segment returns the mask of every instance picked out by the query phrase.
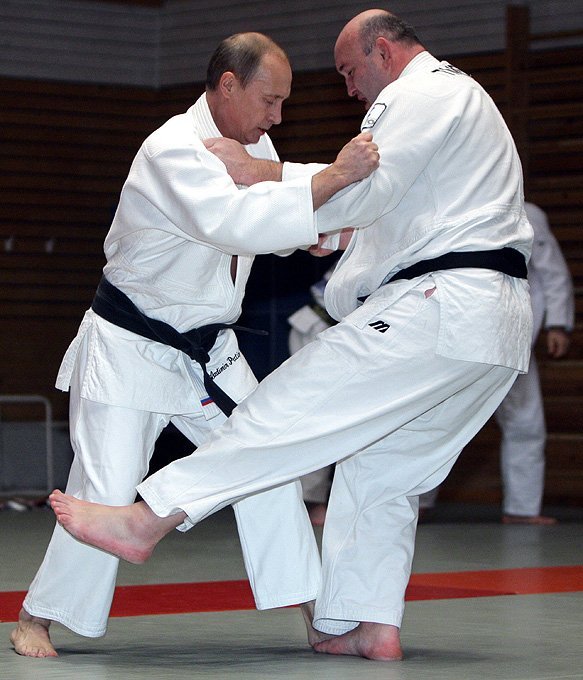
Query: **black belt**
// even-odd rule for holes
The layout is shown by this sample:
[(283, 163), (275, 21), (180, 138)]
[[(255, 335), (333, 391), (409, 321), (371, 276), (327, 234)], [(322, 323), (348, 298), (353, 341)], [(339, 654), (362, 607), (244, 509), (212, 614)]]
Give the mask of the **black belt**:
[(165, 322), (151, 318), (142, 313), (124, 293), (102, 277), (94, 297), (91, 307), (96, 314), (113, 324), (151, 340), (171, 346), (185, 353), (202, 367), (204, 384), (210, 397), (225, 414), (229, 415), (237, 404), (216, 384), (206, 370), (206, 365), (210, 359), (209, 352), (215, 343), (219, 332), (225, 329), (243, 330), (267, 335), (266, 331), (259, 331), (232, 324), (215, 323), (181, 333)]
[[(521, 253), (513, 248), (507, 247), (496, 250), (457, 252), (450, 252), (435, 258), (423, 260), (401, 270), (385, 281), (381, 285), (404, 279), (412, 279), (430, 272), (460, 268), (478, 268), (495, 270), (516, 278), (527, 279), (527, 267), (525, 258)], [(368, 296), (358, 297), (359, 301), (364, 301)]]
[(334, 318), (329, 315), (325, 308), (318, 304), (319, 303), (315, 303), (311, 305), (311, 309), (319, 316), (321, 320), (328, 324), (330, 326), (335, 326), (338, 322)]

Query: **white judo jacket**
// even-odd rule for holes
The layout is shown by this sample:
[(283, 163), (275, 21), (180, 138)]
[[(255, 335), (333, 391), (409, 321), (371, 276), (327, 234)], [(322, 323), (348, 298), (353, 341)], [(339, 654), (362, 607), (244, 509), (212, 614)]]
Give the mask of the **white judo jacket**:
[[(103, 247), (107, 261), (103, 271), (108, 280), (125, 293), (144, 314), (167, 323), (182, 332), (216, 322), (232, 323), (237, 320), (254, 255), (287, 250), (317, 242), (309, 176), (286, 183), (268, 182), (241, 190), (233, 183), (222, 162), (205, 148), (201, 140), (221, 135), (212, 118), (205, 94), (185, 113), (171, 118), (144, 141), (134, 160), (122, 190), (119, 205)], [(81, 396), (101, 403), (161, 413), (181, 414), (197, 412), (206, 396), (198, 365), (174, 348), (150, 341), (109, 323), (88, 310), (77, 334), (63, 360), (55, 386), (67, 392), (81, 342), (87, 342), (87, 361), (84, 367)], [(232, 330), (220, 334), (207, 367), (221, 388), (236, 401), (242, 400), (257, 384), (240, 352)], [(246, 147), (253, 156), (277, 160), (277, 154), (267, 134), (256, 144)], [(203, 406), (207, 419), (219, 413), (214, 403)], [(230, 269), (233, 255), (238, 255), (236, 281), (232, 280)]]
[[(524, 210), (521, 166), (514, 143), (492, 100), (477, 82), (452, 66), (423, 51), (409, 63), (398, 79), (386, 87), (368, 111), (361, 128), (372, 133), (380, 151), (380, 168), (368, 178), (340, 192), (316, 212), (318, 230), (324, 234), (349, 225), (358, 228), (325, 289), (326, 310), (339, 321), (359, 307), (358, 297), (370, 295), (366, 303), (384, 307), (420, 281), (397, 281), (379, 289), (384, 280), (409, 265), (453, 251), (472, 251), (515, 248), (529, 258), (533, 234)], [(531, 319), (527, 282), (494, 271), (462, 269), (431, 274), (438, 287), (440, 304), (440, 328), (437, 350), (442, 356), (527, 370), (530, 349), (524, 338), (531, 338)], [(284, 178), (291, 179), (306, 172), (306, 167), (285, 163)]]

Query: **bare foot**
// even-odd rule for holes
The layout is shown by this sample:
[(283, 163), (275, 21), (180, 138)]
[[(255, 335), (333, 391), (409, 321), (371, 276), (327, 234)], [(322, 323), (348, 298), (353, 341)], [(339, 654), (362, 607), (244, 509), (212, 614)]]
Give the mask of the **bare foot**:
[(84, 501), (56, 490), (49, 497), (51, 505), (59, 523), (72, 535), (79, 540), (94, 546), (132, 563), (139, 564), (147, 560), (162, 537), (182, 522), (185, 516), (183, 512), (166, 518), (161, 518), (154, 514), (146, 503), (141, 502), (126, 506), (115, 507)]
[(314, 648), (317, 652), (341, 655), (355, 655), (373, 660), (390, 661), (402, 660), (403, 656), (400, 640), (399, 628), (392, 625), (368, 622), (361, 622), (356, 628), (349, 632), (315, 644)]
[(314, 600), (299, 605), (306, 625), (309, 644), (314, 647), (316, 643), (329, 639), (334, 636), (319, 631), (313, 627), (314, 606), (315, 606)]
[(23, 609), (20, 610), (17, 626), (11, 633), (10, 638), (16, 652), (20, 655), (39, 658), (50, 657), (57, 657), (58, 655), (51, 642), (48, 631), (50, 624), (50, 620), (32, 616)]
[(558, 520), (555, 518), (541, 515), (531, 516), (507, 515), (503, 515), (501, 520), (503, 524), (522, 524), (531, 525), (548, 526), (557, 524)]

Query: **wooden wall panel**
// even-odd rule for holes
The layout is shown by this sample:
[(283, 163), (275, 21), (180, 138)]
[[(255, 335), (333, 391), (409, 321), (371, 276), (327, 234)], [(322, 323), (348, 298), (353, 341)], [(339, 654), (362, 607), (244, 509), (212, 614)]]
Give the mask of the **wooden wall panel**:
[(39, 394), (49, 397), (54, 404), (56, 420), (67, 417), (67, 398), (53, 389), (54, 379), (62, 356), (90, 302), (104, 262), (102, 246), (123, 182), (134, 154), (145, 136), (158, 125), (158, 96), (154, 91), (137, 88), (85, 85), (12, 79), (1, 79), (0, 85), (0, 321), (2, 325), (0, 359), (0, 393)]
[[(91, 299), (103, 265), (102, 243), (132, 158), (145, 136), (171, 115), (184, 111), (202, 91), (202, 85), (182, 85), (157, 91), (142, 88), (68, 84), (1, 78), (0, 83), (0, 370), (0, 393), (42, 394), (53, 401), (56, 419), (67, 418), (67, 398), (52, 388), (60, 359)], [(547, 497), (553, 501), (583, 503), (580, 473), (582, 459), (583, 367), (583, 171), (581, 164), (583, 53), (575, 49), (536, 53), (531, 60), (531, 100), (524, 114), (527, 127), (530, 198), (544, 208), (562, 245), (577, 286), (577, 328), (574, 352), (567, 362), (550, 363), (539, 350), (550, 429)], [(272, 135), (283, 159), (307, 161), (330, 161), (343, 143), (356, 133), (363, 113), (360, 103), (347, 99), (342, 81), (333, 70), (296, 74), (291, 98), (284, 107), (284, 123)], [(465, 453), (443, 489), (443, 498), (454, 500), (497, 500), (499, 493), (496, 426), (490, 423)], [(505, 113), (509, 106), (504, 53), (460, 57), (452, 61), (482, 83)]]

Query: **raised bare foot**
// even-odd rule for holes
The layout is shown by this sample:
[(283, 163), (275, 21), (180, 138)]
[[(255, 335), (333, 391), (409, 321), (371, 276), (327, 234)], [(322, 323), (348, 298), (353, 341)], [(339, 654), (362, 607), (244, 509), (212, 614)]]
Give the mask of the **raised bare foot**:
[(11, 633), (10, 638), (16, 652), (20, 655), (39, 658), (50, 657), (57, 657), (58, 655), (50, 640), (48, 629), (50, 625), (50, 620), (32, 616), (23, 609), (20, 610), (17, 626)]
[(56, 490), (49, 497), (50, 503), (59, 523), (72, 535), (79, 540), (117, 556), (129, 562), (137, 564), (145, 562), (151, 555), (156, 545), (163, 536), (182, 522), (178, 515), (174, 515), (169, 518), (161, 518), (154, 514), (144, 501), (127, 506), (110, 506), (84, 501)]
[(314, 648), (317, 652), (341, 655), (355, 655), (373, 660), (386, 661), (396, 661), (404, 658), (400, 642), (399, 628), (392, 625), (368, 622), (361, 622), (356, 628), (349, 632), (315, 644)]
[(306, 625), (309, 644), (313, 647), (319, 642), (330, 639), (333, 635), (324, 633), (318, 630), (313, 627), (314, 608), (315, 604), (313, 600), (299, 605)]
[(502, 524), (522, 524), (531, 525), (548, 526), (557, 524), (558, 520), (552, 517), (540, 515), (532, 516), (508, 515), (502, 515)]

